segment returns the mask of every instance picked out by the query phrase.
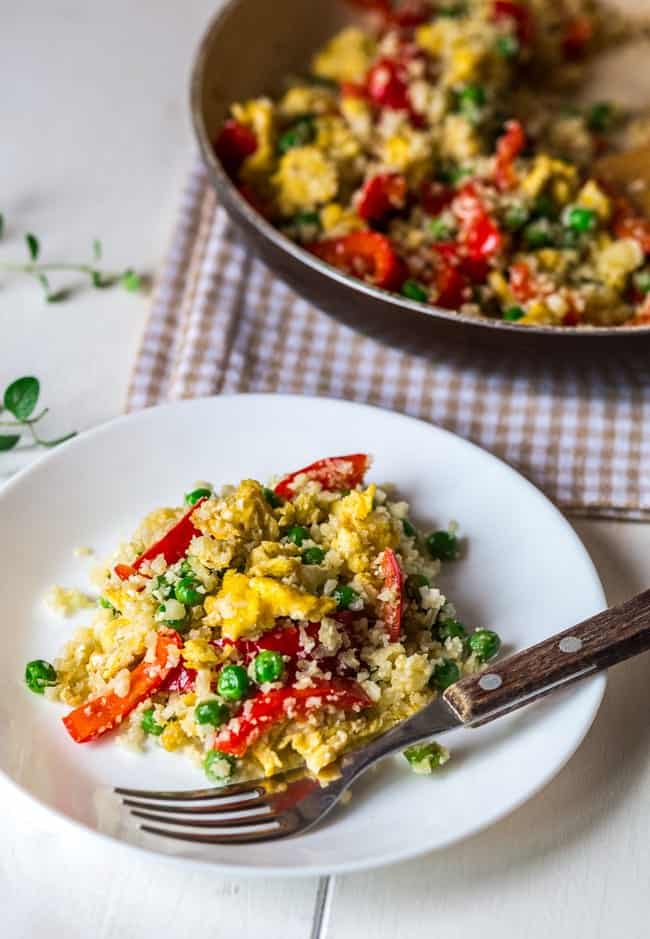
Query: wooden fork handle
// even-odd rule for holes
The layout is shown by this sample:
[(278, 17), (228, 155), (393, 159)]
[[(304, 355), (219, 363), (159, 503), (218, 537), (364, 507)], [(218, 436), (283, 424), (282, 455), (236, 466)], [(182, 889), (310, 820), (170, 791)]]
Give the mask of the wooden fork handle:
[(619, 606), (608, 609), (538, 644), (487, 667), (482, 673), (460, 680), (445, 691), (443, 697), (464, 723), (485, 723), (509, 711), (514, 710), (564, 685), (637, 655), (650, 649), (650, 589)]

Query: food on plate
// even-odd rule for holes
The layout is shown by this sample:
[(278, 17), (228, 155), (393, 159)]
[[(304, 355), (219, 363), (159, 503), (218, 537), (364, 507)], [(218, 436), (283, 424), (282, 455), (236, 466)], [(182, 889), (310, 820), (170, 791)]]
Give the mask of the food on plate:
[(644, 179), (634, 179), (630, 190), (615, 188), (599, 174), (599, 160), (610, 152), (650, 141), (648, 116), (628, 114), (612, 102), (576, 103), (596, 53), (631, 33), (608, 8), (592, 0), (465, 0), (456, 4), (441, 0), (356, 0), (372, 17), (335, 35), (313, 56), (309, 75), (287, 79), (286, 92), (276, 100), (260, 97), (235, 103), (215, 142), (216, 153), (246, 199), (282, 232), (319, 259), (349, 275), (413, 301), (524, 326), (632, 326), (650, 323), (650, 223), (634, 203), (634, 187), (643, 188)]
[[(85, 744), (116, 730), (121, 740), (136, 749), (151, 745), (183, 753), (202, 766), (211, 782), (268, 775), (302, 765), (327, 779), (340, 755), (413, 714), (463, 675), (473, 673), (498, 652), (499, 636), (483, 628), (470, 633), (435, 584), (441, 562), (458, 558), (460, 544), (454, 527), (424, 536), (409, 519), (407, 503), (396, 498), (391, 488), (364, 482), (371, 461), (365, 453), (319, 460), (266, 486), (250, 478), (217, 492), (203, 482), (186, 494), (183, 507), (155, 509), (96, 576), (101, 593), (92, 621), (80, 627), (53, 664), (38, 659), (27, 664), (25, 680), (30, 690), (72, 706), (62, 720), (73, 741)], [(405, 755), (417, 772), (429, 772), (448, 758), (445, 750), (429, 744)]]

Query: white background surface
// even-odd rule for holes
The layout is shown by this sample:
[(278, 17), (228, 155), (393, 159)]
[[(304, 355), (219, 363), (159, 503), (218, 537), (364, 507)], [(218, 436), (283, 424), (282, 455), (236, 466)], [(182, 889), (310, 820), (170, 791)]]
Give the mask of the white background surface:
[[(193, 151), (186, 101), (190, 54), (215, 4), (209, 0), (111, 0), (27, 0), (12, 6), (0, 2), (0, 76), (2, 83), (1, 205), (8, 226), (0, 257), (21, 256), (21, 233), (32, 229), (42, 240), (44, 257), (86, 258), (94, 237), (104, 240), (106, 266), (155, 269), (164, 253), (180, 185)], [(650, 860), (650, 682), (647, 656), (614, 670), (598, 721), (579, 753), (544, 792), (501, 824), (452, 850), (378, 873), (338, 878), (331, 889), (323, 935), (335, 939), (367, 935), (377, 939), (403, 939), (437, 933), (455, 939), (479, 932), (484, 937), (639, 939), (648, 935)], [(184, 937), (309, 937), (317, 882), (253, 882), (224, 880), (207, 871), (189, 873), (166, 862), (132, 857), (119, 848), (98, 847), (87, 835), (57, 826), (0, 782), (0, 901), (2, 932), (13, 939)], [(146, 299), (119, 291), (81, 291), (65, 304), (45, 306), (37, 284), (1, 277), (0, 282), (0, 386), (27, 372), (40, 376), (44, 402), (53, 409), (44, 430), (56, 434), (93, 425), (120, 412), (146, 309)], [(576, 525), (598, 565), (611, 601), (618, 601), (649, 585), (650, 526), (584, 521)], [(0, 476), (25, 463), (30, 453), (0, 454)]]

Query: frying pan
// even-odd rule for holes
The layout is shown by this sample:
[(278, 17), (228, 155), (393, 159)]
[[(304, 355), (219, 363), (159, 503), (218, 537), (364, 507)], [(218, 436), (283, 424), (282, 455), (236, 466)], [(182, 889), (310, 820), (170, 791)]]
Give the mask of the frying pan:
[(232, 102), (264, 94), (272, 96), (281, 91), (285, 76), (305, 73), (314, 50), (343, 25), (363, 18), (342, 0), (229, 0), (209, 25), (196, 54), (191, 81), (191, 106), (194, 127), (205, 165), (220, 202), (240, 230), (256, 255), (295, 291), (342, 323), (384, 342), (421, 354), (440, 350), (446, 344), (495, 347), (502, 353), (538, 353), (551, 358), (589, 359), (638, 353), (650, 349), (650, 327), (581, 327), (519, 326), (496, 319), (476, 318), (405, 299), (352, 278), (323, 263), (279, 232), (241, 197), (214, 153), (213, 143)]

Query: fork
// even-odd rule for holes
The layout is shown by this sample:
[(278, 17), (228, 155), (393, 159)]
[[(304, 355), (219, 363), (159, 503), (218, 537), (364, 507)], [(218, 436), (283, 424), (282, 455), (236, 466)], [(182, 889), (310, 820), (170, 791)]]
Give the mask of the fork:
[(360, 748), (345, 755), (340, 762), (340, 775), (325, 786), (300, 769), (263, 779), (220, 787), (181, 791), (153, 791), (119, 788), (114, 791), (145, 833), (201, 844), (245, 844), (294, 836), (310, 830), (326, 817), (355, 780), (380, 760), (455, 727), (477, 727), (580, 680), (650, 649), (650, 589), (624, 603), (602, 612), (565, 631), (494, 664), (481, 673), (459, 680), (416, 714)]

